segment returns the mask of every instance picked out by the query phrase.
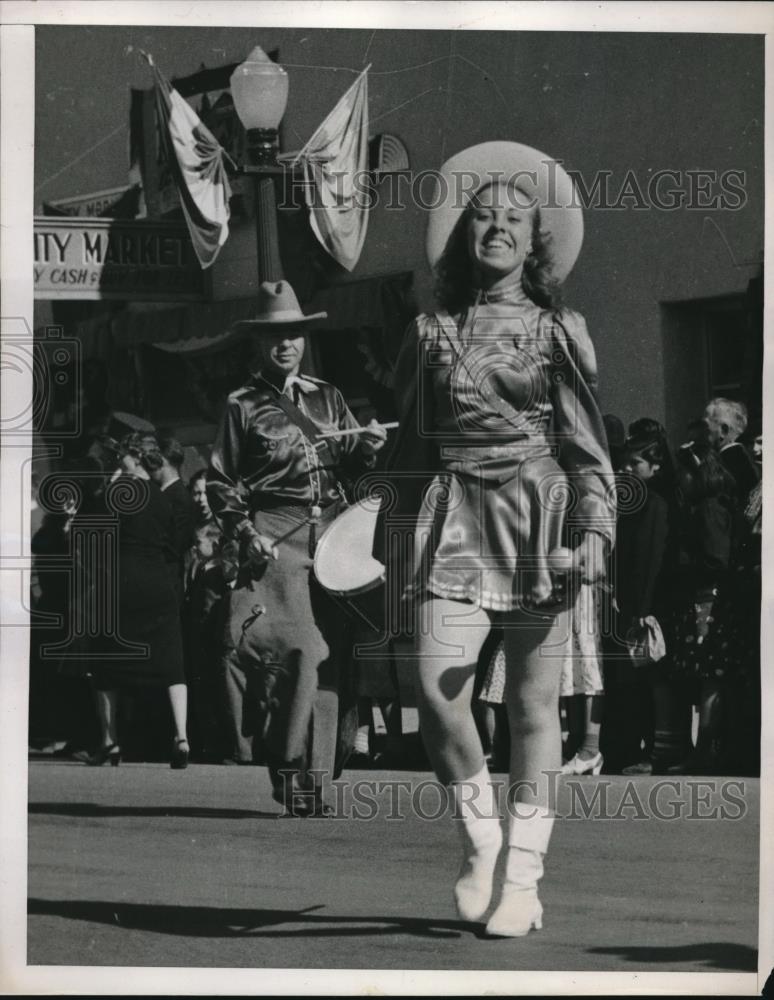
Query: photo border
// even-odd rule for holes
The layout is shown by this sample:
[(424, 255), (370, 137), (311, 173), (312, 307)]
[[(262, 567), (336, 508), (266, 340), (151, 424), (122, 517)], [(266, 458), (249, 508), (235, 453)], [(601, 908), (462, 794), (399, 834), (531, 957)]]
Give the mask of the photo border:
[[(11, 993), (154, 994), (332, 994), (371, 992), (434, 994), (501, 993), (588, 994), (660, 993), (706, 995), (759, 994), (774, 963), (774, 913), (770, 892), (760, 891), (759, 974), (647, 972), (429, 972), (409, 971), (130, 968), (26, 966), (27, 776), (26, 753), (29, 639), (21, 596), (28, 581), (29, 520), (20, 503), (19, 476), (31, 454), (31, 439), (20, 438), (0, 452), (0, 478), (3, 484), (0, 508), (0, 583), (4, 628), (0, 629), (0, 839), (0, 992)], [(766, 71), (771, 67), (772, 3), (517, 3), (360, 2), (228, 3), (190, 2), (38, 3), (6, 1), (0, 11), (0, 157), (3, 173), (0, 189), (0, 278), (2, 285), (2, 337), (11, 336), (25, 322), (32, 331), (32, 245), (35, 69), (33, 25), (110, 25), (344, 27), (452, 30), (739, 33), (766, 34)], [(774, 831), (773, 757), (774, 683), (767, 683), (762, 694), (763, 747), (761, 769), (760, 888), (772, 887)], [(774, 643), (774, 580), (769, 520), (764, 518), (762, 651)], [(0, 387), (4, 419), (31, 398), (32, 376), (2, 370)], [(766, 198), (764, 330), (771, 328), (770, 277), (771, 204)], [(765, 132), (766, 194), (770, 194), (772, 83), (767, 71)], [(764, 391), (764, 442), (774, 442), (774, 419)], [(773, 470), (764, 462), (764, 504), (771, 502)], [(773, 386), (771, 351), (764, 352), (764, 386)], [(19, 539), (19, 526), (26, 517), (27, 528)]]

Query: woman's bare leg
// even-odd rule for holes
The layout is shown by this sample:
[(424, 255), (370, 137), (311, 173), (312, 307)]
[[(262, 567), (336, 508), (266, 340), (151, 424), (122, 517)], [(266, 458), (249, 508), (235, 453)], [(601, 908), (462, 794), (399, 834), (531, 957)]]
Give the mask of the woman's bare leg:
[(174, 722), (175, 732), (175, 740), (181, 742), (185, 741), (187, 744), (187, 686), (181, 683), (172, 685), (168, 687), (168, 694)]
[[(511, 616), (505, 629), (506, 679), (505, 695), (511, 739), (510, 780), (516, 799), (549, 808), (549, 773), (559, 771), (561, 767), (561, 733), (558, 703), (562, 664), (562, 644), (566, 639), (569, 626), (567, 612), (546, 620), (515, 613)], [(538, 793), (533, 797), (526, 782), (536, 782)]]
[(487, 612), (460, 602), (429, 599), (418, 609), (419, 625), (417, 682), (420, 726), (427, 753), (439, 779), (449, 786), (454, 819), (463, 847), (462, 863), (454, 889), (454, 897), (459, 917), (470, 921), (482, 919), (491, 899), (494, 872), (502, 841), (498, 804), (485, 763), (480, 738), (474, 721), (471, 702), (478, 656), (491, 627)]
[(417, 684), (420, 729), (431, 764), (441, 782), (464, 781), (480, 771), (485, 763), (480, 738), (472, 715), (471, 701), (478, 656), (491, 625), (488, 614), (483, 610), (462, 602), (431, 598), (425, 601), (418, 610), (419, 620)]
[(563, 656), (562, 644), (568, 639), (569, 616), (564, 612), (555, 618), (543, 619), (514, 613), (507, 618), (505, 630), (506, 682), (505, 694), (511, 737), (510, 787), (508, 853), (504, 886), (500, 903), (487, 924), (487, 932), (493, 936), (518, 937), (542, 926), (542, 908), (537, 896), (537, 884), (543, 873), (543, 858), (547, 850), (553, 824), (551, 784), (561, 765), (561, 738), (558, 702)]

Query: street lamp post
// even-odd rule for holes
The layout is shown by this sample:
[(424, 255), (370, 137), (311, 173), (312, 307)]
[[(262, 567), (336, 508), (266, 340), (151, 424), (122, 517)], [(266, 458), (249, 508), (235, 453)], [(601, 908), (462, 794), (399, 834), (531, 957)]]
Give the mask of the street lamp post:
[(244, 62), (237, 67), (230, 79), (232, 97), (237, 114), (247, 134), (246, 151), (247, 161), (242, 168), (243, 173), (254, 175), (254, 184), (259, 278), (263, 281), (277, 281), (284, 278), (279, 251), (276, 208), (275, 177), (284, 175), (284, 168), (277, 162), (278, 142), (278, 127), (286, 109), (288, 97), (288, 76), (284, 69), (269, 58), (260, 46), (256, 46)]

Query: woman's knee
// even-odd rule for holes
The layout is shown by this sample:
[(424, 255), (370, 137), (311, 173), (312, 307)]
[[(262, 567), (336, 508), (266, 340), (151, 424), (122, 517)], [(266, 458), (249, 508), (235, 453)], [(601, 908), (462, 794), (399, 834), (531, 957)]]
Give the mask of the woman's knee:
[(558, 700), (559, 696), (558, 685), (551, 683), (515, 683), (511, 684), (506, 692), (506, 702), (510, 721), (522, 727), (531, 723), (542, 725), (548, 722), (554, 722), (558, 714)]
[(418, 699), (420, 712), (428, 719), (435, 720), (439, 723), (449, 726), (457, 725), (466, 713), (470, 714), (470, 698), (449, 697), (442, 687), (435, 683), (418, 684)]

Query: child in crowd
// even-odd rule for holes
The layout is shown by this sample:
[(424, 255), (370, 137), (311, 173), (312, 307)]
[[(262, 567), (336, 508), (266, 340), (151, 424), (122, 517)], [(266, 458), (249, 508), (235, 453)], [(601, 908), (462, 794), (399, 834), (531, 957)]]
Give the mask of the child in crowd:
[(643, 755), (649, 759), (654, 745), (653, 698), (649, 668), (635, 667), (629, 655), (626, 639), (642, 631), (647, 616), (662, 622), (665, 614), (665, 584), (670, 526), (670, 503), (664, 496), (669, 492), (667, 476), (671, 465), (663, 429), (655, 420), (643, 419), (632, 424), (621, 457), (619, 487), (619, 509), (616, 544), (613, 554), (612, 580), (616, 607), (613, 634), (607, 637), (605, 653), (605, 708), (603, 746), (608, 771), (615, 772), (642, 767)]

